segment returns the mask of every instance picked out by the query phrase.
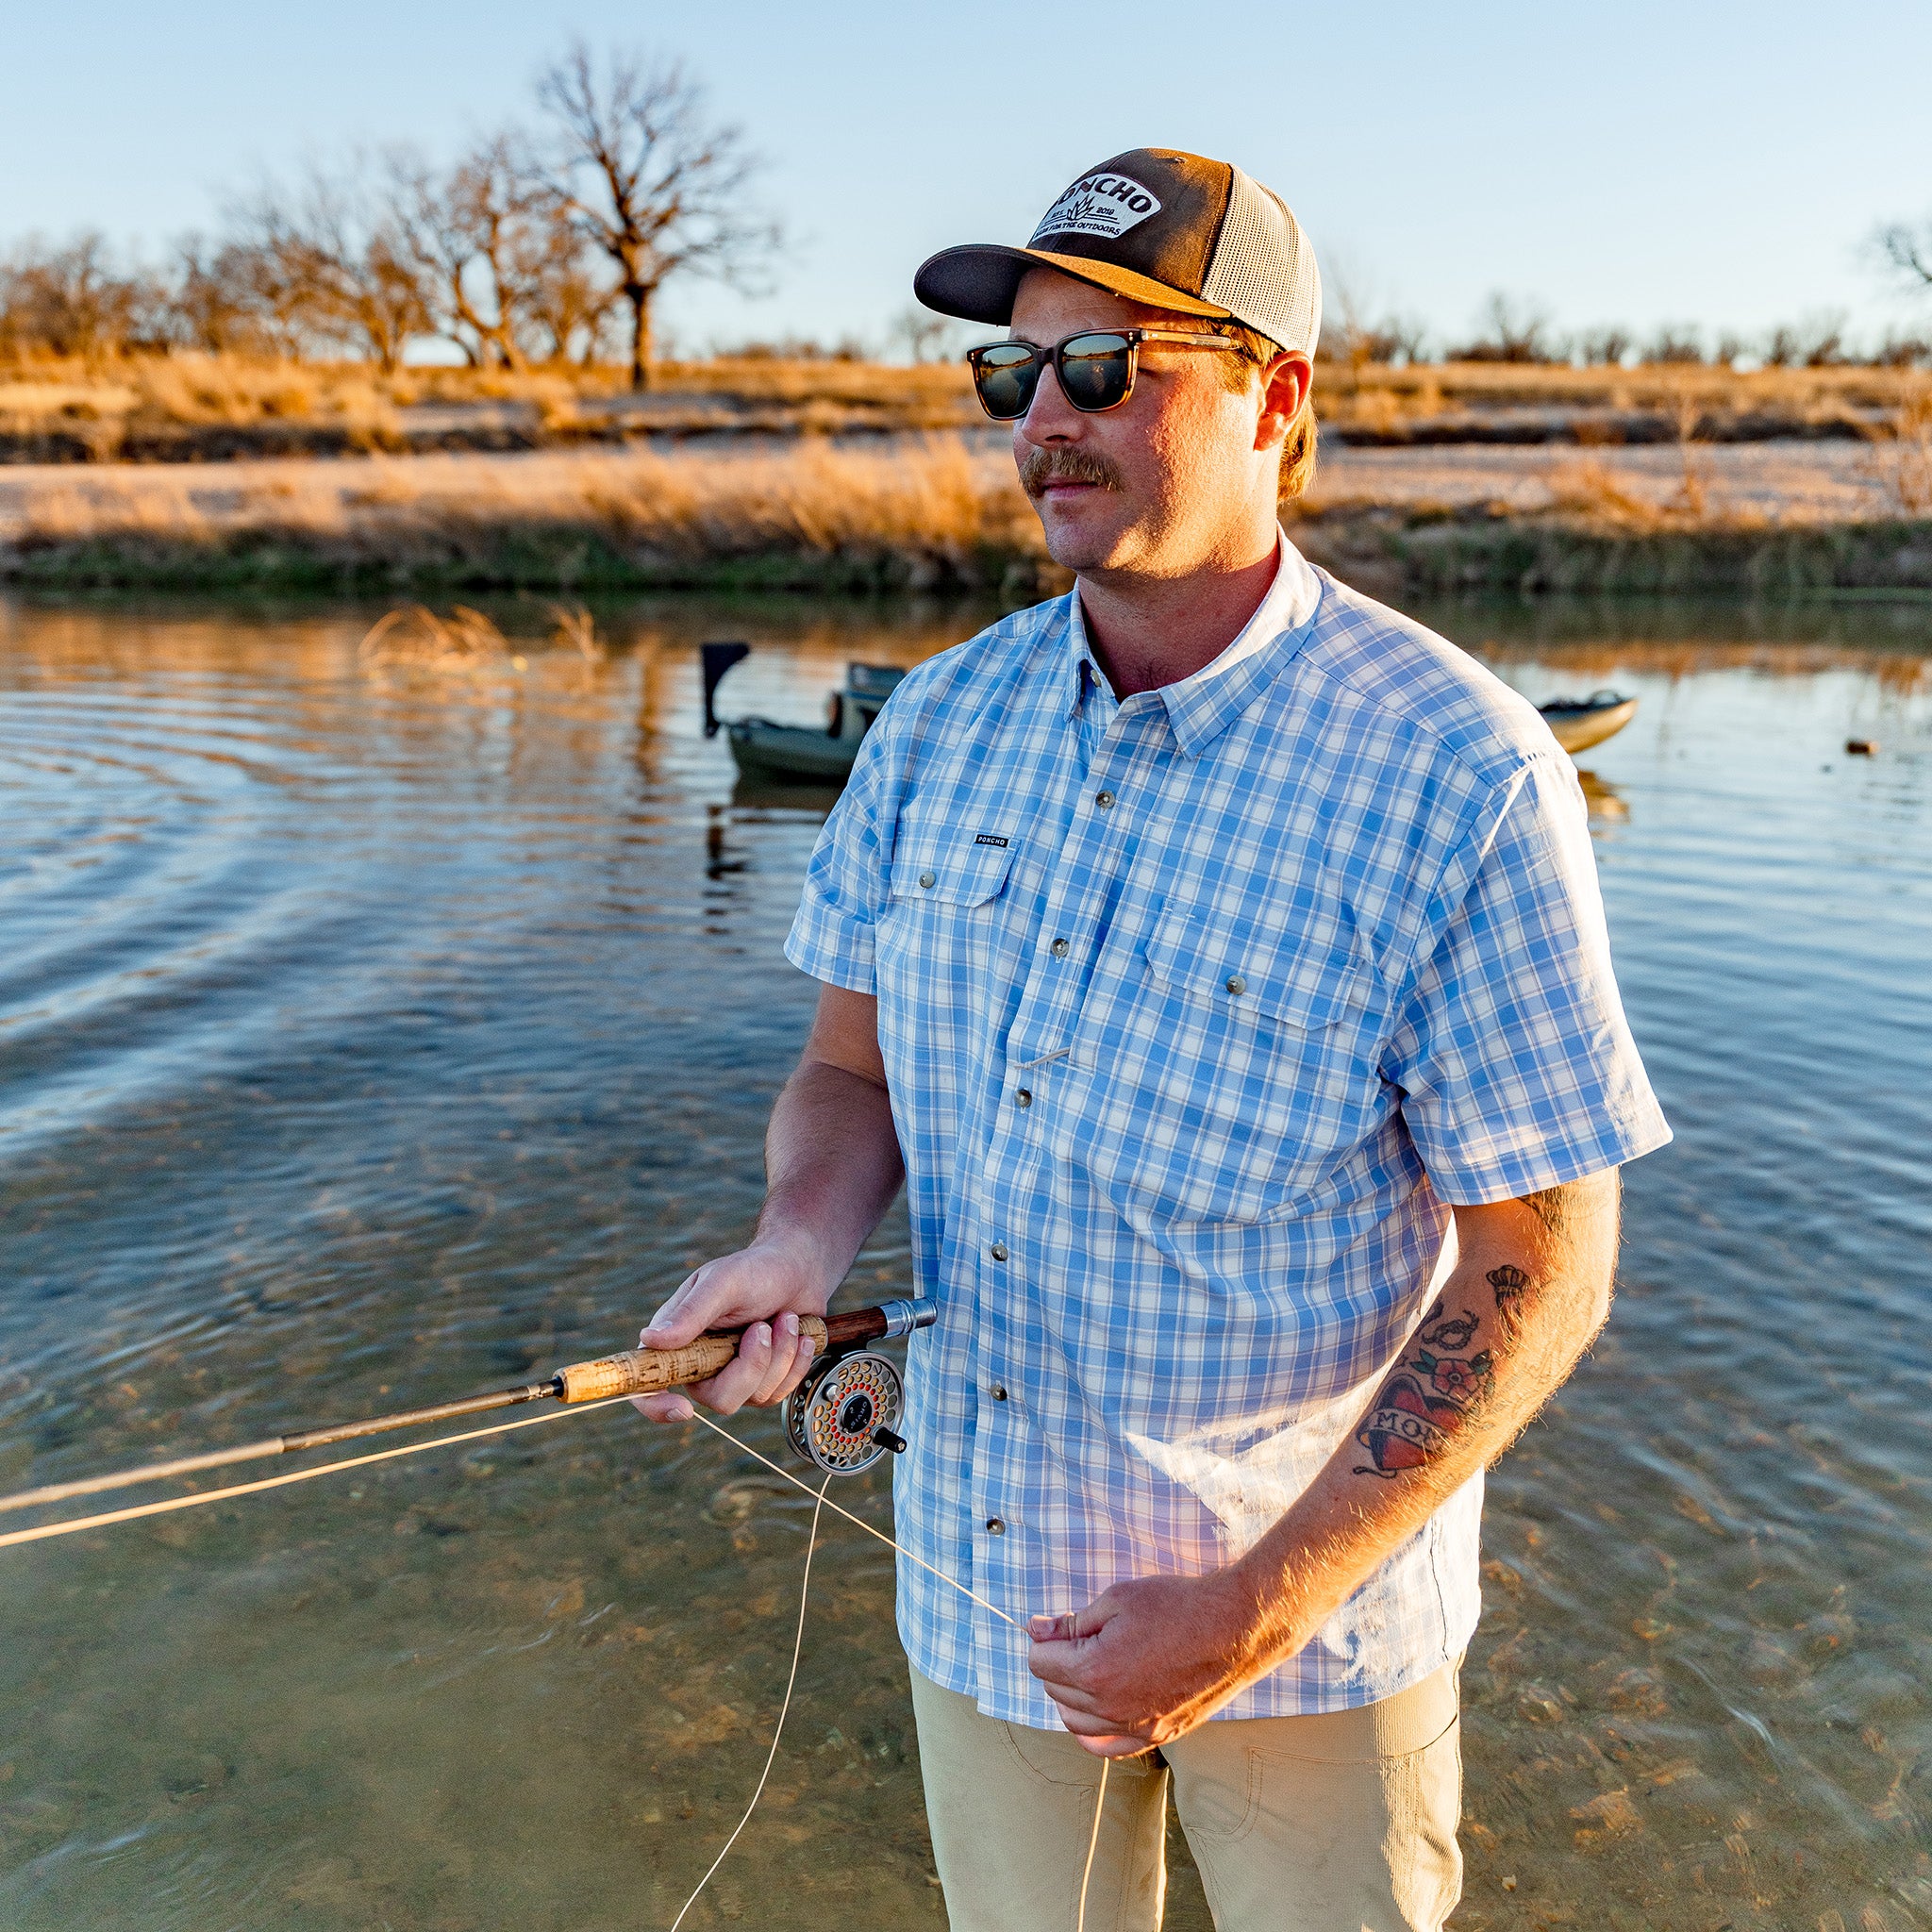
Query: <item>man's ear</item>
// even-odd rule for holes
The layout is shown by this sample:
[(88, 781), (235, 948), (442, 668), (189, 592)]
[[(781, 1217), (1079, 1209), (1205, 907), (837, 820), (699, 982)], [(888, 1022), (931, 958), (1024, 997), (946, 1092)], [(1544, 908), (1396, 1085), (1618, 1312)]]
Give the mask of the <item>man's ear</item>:
[(1307, 356), (1298, 352), (1280, 352), (1261, 371), (1262, 400), (1256, 433), (1256, 449), (1264, 450), (1281, 445), (1303, 408), (1312, 386), (1312, 363)]

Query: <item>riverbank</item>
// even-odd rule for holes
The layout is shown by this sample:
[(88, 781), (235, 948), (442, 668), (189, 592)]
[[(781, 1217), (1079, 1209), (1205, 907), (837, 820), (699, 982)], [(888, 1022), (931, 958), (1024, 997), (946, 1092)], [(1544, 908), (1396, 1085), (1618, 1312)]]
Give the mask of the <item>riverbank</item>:
[[(986, 430), (961, 361), (907, 366), (829, 357), (737, 356), (661, 365), (652, 391), (635, 394), (614, 366), (549, 365), (515, 370), (408, 366), (386, 375), (365, 363), (316, 363), (184, 353), (84, 362), (75, 358), (0, 362), (0, 469), (15, 464), (203, 463), (266, 458), (558, 451), (812, 435), (855, 439)], [(1317, 369), (1316, 404), (1329, 445), (1406, 450), (1464, 446), (1627, 448), (1775, 442), (1883, 443), (1932, 402), (1932, 375), (1911, 367), (1735, 368), (1713, 364), (1572, 365), (1475, 362), (1398, 365), (1324, 360)]]
[[(0, 579), (39, 586), (385, 592), (524, 590), (579, 594), (657, 589), (979, 591), (1024, 602), (1059, 587), (1006, 452), (982, 438), (934, 436), (838, 445), (823, 438), (691, 449), (375, 458), (355, 462), (253, 461), (212, 466), (98, 465), (0, 468)], [(1329, 450), (1312, 498), (1291, 510), (1298, 543), (1346, 579), (1383, 597), (1460, 591), (1793, 595), (1932, 593), (1932, 492), (1899, 445), (1761, 445), (1556, 453), (1535, 448)]]

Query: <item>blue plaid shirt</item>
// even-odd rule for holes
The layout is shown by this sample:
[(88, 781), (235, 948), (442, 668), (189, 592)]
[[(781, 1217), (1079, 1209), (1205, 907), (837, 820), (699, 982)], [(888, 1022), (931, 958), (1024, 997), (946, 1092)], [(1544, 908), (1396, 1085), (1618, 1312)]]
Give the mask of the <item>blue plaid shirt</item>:
[[(1117, 703), (1088, 650), (1076, 594), (1019, 613), (910, 672), (873, 729), (813, 857), (787, 957), (820, 980), (877, 996), (880, 1041), (906, 1163), (918, 1285), (941, 1314), (910, 1345), (907, 1454), (895, 1465), (896, 1532), (910, 1549), (1018, 1617), (1078, 1607), (1118, 1579), (1213, 1570), (1240, 1555), (1285, 1511), (1352, 1430), (1448, 1261), (1449, 1206), (1509, 1199), (1623, 1163), (1670, 1138), (1627, 1031), (1613, 977), (1576, 774), (1531, 706), (1447, 642), (1310, 567), (1284, 539), (1274, 586), (1241, 639), (1190, 679)], [(1374, 1573), (1301, 1653), (1227, 1705), (1225, 1718), (1298, 1715), (1391, 1696), (1462, 1652), (1477, 1620), (1478, 1479)], [(1025, 1667), (1025, 1638), (902, 1561), (899, 1626), (914, 1667), (1006, 1721), (1052, 1728), (1056, 1711)]]

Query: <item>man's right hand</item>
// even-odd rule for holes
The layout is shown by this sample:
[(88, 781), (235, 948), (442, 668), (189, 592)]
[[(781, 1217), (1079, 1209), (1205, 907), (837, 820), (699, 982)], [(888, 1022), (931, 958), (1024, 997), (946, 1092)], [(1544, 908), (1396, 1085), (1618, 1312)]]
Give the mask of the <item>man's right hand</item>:
[(664, 1303), (640, 1336), (640, 1346), (662, 1351), (682, 1347), (707, 1330), (748, 1324), (736, 1358), (712, 1377), (683, 1389), (634, 1399), (635, 1407), (653, 1420), (680, 1423), (693, 1416), (691, 1397), (725, 1415), (746, 1405), (768, 1406), (783, 1401), (803, 1377), (816, 1351), (812, 1341), (800, 1333), (800, 1313), (823, 1315), (830, 1298), (811, 1267), (796, 1251), (762, 1239), (744, 1249), (704, 1264)]

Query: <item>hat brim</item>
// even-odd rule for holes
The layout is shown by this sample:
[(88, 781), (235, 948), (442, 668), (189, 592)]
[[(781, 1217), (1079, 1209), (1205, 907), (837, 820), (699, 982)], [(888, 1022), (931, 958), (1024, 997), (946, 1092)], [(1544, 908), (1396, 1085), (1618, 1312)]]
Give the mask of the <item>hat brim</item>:
[(1016, 248), (998, 244), (971, 244), (948, 248), (929, 258), (917, 272), (912, 288), (921, 304), (939, 312), (991, 325), (1008, 325), (1020, 284), (1029, 271), (1042, 266), (1137, 302), (1174, 312), (1217, 319), (1231, 319), (1231, 311), (1131, 270), (1106, 261), (1040, 250)]

